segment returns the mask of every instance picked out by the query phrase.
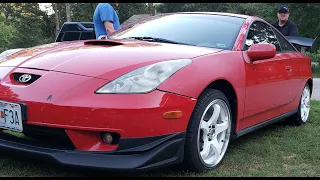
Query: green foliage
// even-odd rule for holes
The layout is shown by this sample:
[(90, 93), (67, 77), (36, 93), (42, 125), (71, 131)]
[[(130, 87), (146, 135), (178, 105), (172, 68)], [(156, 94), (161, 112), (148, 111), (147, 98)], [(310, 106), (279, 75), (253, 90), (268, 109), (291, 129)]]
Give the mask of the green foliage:
[(300, 36), (304, 37), (315, 38), (320, 32), (320, 26), (319, 22), (320, 16), (320, 4), (318, 3), (290, 3), (288, 5), (291, 10), (291, 14), (290, 16), (292, 20), (293, 21), (298, 25), (300, 33)]
[[(0, 3), (1, 25), (0, 30), (4, 29), (1, 33), (1, 38), (7, 37), (3, 40), (1, 39), (1, 49), (27, 47), (55, 41), (55, 14), (49, 15), (40, 10), (38, 3)], [(157, 3), (157, 12), (162, 13), (194, 11), (225, 12), (251, 15), (260, 17), (271, 23), (275, 22), (277, 19), (277, 8), (283, 3)], [(299, 28), (300, 36), (305, 37), (314, 38), (320, 34), (320, 25), (318, 22), (320, 18), (320, 3), (288, 3), (291, 13), (289, 19), (297, 24)], [(120, 3), (118, 7), (115, 8), (118, 14), (121, 23), (122, 23), (132, 16), (138, 14), (151, 14), (154, 3)], [(92, 22), (93, 13), (98, 3), (71, 3), (71, 15), (72, 21), (79, 21)], [(59, 28), (66, 20), (66, 14), (65, 3), (56, 3), (59, 10)], [(11, 35), (5, 35), (3, 34), (11, 32)], [(311, 54), (312, 57), (317, 57), (319, 56)]]
[(184, 11), (182, 9), (183, 6), (184, 8), (185, 4), (186, 3), (163, 3), (159, 5), (157, 9), (158, 9), (159, 12), (164, 13), (180, 12)]
[[(122, 23), (129, 18), (134, 15), (139, 14), (150, 14), (152, 9), (152, 4), (144, 3), (120, 3), (118, 7), (114, 7), (119, 17), (120, 23)], [(93, 16), (95, 9), (98, 4), (99, 3), (72, 3), (71, 5), (72, 17), (72, 21), (81, 22), (92, 22)], [(61, 21), (60, 23), (61, 25), (66, 21), (65, 8), (64, 4), (58, 4), (58, 8), (60, 9), (60, 17)]]
[(23, 5), (21, 5), (21, 12), (15, 17), (20, 20), (14, 22), (14, 26), (17, 28), (17, 32), (14, 34), (16, 38), (14, 42), (13, 41), (13, 46), (20, 48), (24, 48), (38, 45), (42, 44), (47, 43), (49, 42), (50, 34), (47, 28), (42, 27), (46, 27), (49, 22), (48, 18), (47, 18), (45, 13), (40, 10), (37, 3), (23, 3)]
[(1, 26), (0, 31), (0, 53), (11, 48), (11, 43), (13, 36), (14, 32), (15, 34), (15, 29), (11, 26), (10, 25), (6, 25), (3, 21), (0, 20), (0, 28)]
[(0, 43), (0, 48), (4, 49), (17, 48), (25, 48), (47, 43), (52, 42), (53, 38), (53, 31), (54, 27), (50, 18), (46, 13), (40, 10), (38, 3), (5, 3), (0, 6), (4, 11), (4, 15), (0, 21), (3, 25), (0, 26), (1, 36), (5, 37)]
[(306, 52), (305, 55), (309, 56), (312, 60), (314, 62), (319, 62), (320, 64), (320, 50), (318, 50), (318, 51), (314, 53)]
[(312, 62), (315, 64), (312, 64), (312, 72), (318, 74), (316, 75), (320, 74), (320, 49), (318, 50), (316, 50), (318, 51), (314, 53), (306, 52), (304, 54), (312, 59)]
[[(95, 9), (95, 8), (97, 5), (97, 3), (72, 3), (71, 5), (72, 17), (72, 21), (79, 22), (91, 22), (94, 20), (92, 20)], [(60, 16), (64, 17), (62, 18), (65, 19), (66, 19), (64, 11), (61, 9), (62, 14)], [(62, 22), (62, 23), (63, 24), (65, 21)], [(64, 9), (66, 8), (64, 7), (63, 7)]]
[(115, 9), (118, 14), (120, 23), (122, 23), (129, 18), (134, 15), (139, 14), (151, 14), (151, 6), (145, 3), (122, 3), (117, 7)]
[(312, 72), (318, 74), (320, 74), (320, 65), (316, 65), (318, 66), (312, 66)]
[(316, 68), (315, 69), (313, 72), (313, 78), (320, 78), (320, 67)]

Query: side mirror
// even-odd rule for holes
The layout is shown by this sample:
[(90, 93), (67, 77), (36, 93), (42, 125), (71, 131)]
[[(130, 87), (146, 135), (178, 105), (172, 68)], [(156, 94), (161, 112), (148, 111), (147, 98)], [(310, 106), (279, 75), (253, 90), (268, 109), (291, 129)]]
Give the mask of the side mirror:
[(276, 47), (272, 44), (266, 43), (268, 44), (255, 44), (251, 45), (247, 51), (248, 56), (252, 62), (253, 61), (268, 59), (273, 58), (276, 54)]

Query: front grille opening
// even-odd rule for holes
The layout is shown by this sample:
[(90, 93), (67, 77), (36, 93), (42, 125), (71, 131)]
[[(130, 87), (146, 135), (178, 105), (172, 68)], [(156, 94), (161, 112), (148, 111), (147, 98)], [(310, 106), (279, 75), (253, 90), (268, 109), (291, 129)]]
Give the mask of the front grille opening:
[(33, 74), (19, 73), (13, 73), (13, 78), (15, 82), (25, 84), (31, 84), (37, 80), (42, 76)]
[(40, 147), (53, 149), (70, 150), (74, 150), (75, 148), (73, 144), (69, 138), (64, 130), (65, 129), (47, 127), (41, 126), (30, 125), (24, 124), (24, 126), (23, 133), (14, 132), (9, 130), (3, 130), (0, 137), (6, 140), (23, 144), (28, 145)]

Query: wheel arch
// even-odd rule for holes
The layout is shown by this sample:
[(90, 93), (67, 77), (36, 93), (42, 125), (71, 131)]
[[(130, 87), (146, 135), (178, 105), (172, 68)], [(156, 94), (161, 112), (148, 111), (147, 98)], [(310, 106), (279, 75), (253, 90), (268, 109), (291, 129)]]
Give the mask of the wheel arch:
[(309, 84), (310, 90), (310, 92), (312, 96), (313, 85), (313, 81), (310, 77), (307, 81), (308, 86)]
[(234, 133), (236, 132), (236, 128), (238, 124), (237, 120), (238, 116), (238, 100), (236, 91), (232, 84), (228, 81), (224, 79), (216, 79), (208, 85), (205, 89), (212, 88), (212, 89), (216, 89), (224, 93), (226, 96), (229, 102), (231, 110), (232, 116), (232, 131), (230, 132)]

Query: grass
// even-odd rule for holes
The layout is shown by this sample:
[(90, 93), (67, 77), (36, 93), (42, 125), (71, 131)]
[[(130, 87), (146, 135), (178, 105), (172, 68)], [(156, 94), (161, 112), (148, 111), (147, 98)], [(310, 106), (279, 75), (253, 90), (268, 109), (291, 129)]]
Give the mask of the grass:
[(313, 77), (316, 78), (320, 78), (320, 70), (318, 70), (318, 71), (313, 73)]
[[(257, 131), (244, 136), (240, 138), (231, 144), (224, 160), (220, 166), (216, 170), (209, 172), (199, 174), (184, 172), (178, 168), (170, 168), (159, 170), (155, 172), (140, 174), (133, 174), (136, 176), (210, 176), (266, 176), (270, 177), (285, 176), (320, 176), (320, 110), (320, 101), (311, 101), (312, 107), (309, 120), (307, 124), (299, 127), (288, 126), (283, 122), (278, 123)], [(0, 176), (54, 176), (58, 177), (65, 176), (110, 176), (109, 172), (96, 171), (85, 169), (63, 167), (45, 162), (21, 157), (19, 158), (11, 154), (7, 153), (5, 154), (0, 154)], [(113, 173), (110, 174), (117, 176), (122, 174)]]

